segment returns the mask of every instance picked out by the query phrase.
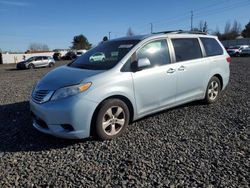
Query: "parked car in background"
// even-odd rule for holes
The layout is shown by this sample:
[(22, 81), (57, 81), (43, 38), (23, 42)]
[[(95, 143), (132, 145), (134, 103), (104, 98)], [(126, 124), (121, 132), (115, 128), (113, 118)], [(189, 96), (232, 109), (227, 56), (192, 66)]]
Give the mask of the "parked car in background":
[(55, 65), (55, 61), (52, 57), (48, 56), (34, 56), (32, 57), (31, 57), (26, 60), (22, 61), (18, 63), (17, 62), (16, 68), (19, 69), (29, 69), (37, 67), (51, 67)]
[(64, 60), (73, 60), (77, 58), (77, 56), (75, 52), (71, 51), (67, 52), (62, 58)]
[(227, 49), (228, 54), (232, 57), (239, 57), (242, 50), (249, 47), (248, 45), (238, 45), (236, 46), (232, 46)]
[(87, 50), (77, 50), (76, 53), (77, 57), (78, 57), (82, 56), (85, 52), (86, 53)]
[(56, 61), (60, 61), (62, 57), (61, 58), (61, 53), (57, 52), (56, 51), (53, 55), (53, 59)]
[(203, 34), (192, 34), (178, 31), (176, 32), (166, 32), (150, 35), (134, 36), (111, 40), (100, 44), (72, 62), (66, 65), (53, 70), (43, 77), (34, 88), (31, 95), (30, 104), (31, 113), (33, 120), (33, 126), (38, 130), (44, 133), (66, 138), (85, 138), (91, 135), (96, 135), (103, 140), (115, 138), (122, 134), (129, 122), (136, 120), (153, 113), (189, 102), (197, 100), (204, 100), (207, 104), (214, 103), (218, 100), (222, 90), (224, 90), (228, 84), (230, 72), (229, 65), (231, 59), (217, 37)]
[(246, 48), (244, 49), (240, 52), (240, 56), (243, 57), (250, 56), (250, 48)]
[(100, 52), (98, 52), (94, 54), (90, 57), (89, 61), (90, 60), (92, 62), (101, 61), (105, 61), (105, 54)]

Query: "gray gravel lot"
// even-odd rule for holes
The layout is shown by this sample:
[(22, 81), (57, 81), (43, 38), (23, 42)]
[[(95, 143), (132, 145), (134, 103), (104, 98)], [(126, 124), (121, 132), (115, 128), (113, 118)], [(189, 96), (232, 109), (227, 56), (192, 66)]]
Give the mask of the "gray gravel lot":
[[(15, 70), (13, 65), (0, 65), (0, 187), (104, 187), (127, 187), (131, 186), (142, 187), (242, 187), (250, 187), (250, 98), (250, 58), (235, 58), (231, 64), (231, 76), (230, 83), (226, 90), (217, 103), (208, 106), (198, 102), (191, 103), (147, 117), (130, 125), (124, 135), (115, 140), (102, 142), (90, 139), (82, 140), (64, 140), (45, 135), (32, 128), (28, 101), (31, 90), (36, 81), (53, 68), (43, 68), (32, 70)], [(57, 65), (65, 64), (67, 62), (61, 62)]]

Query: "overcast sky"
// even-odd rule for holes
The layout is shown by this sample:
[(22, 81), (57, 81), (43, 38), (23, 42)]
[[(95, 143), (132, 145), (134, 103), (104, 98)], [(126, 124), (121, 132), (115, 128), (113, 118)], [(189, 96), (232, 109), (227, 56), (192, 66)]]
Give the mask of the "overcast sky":
[(243, 28), (250, 20), (250, 0), (178, 0), (174, 1), (160, 0), (149, 1), (141, 0), (46, 0), (0, 0), (0, 47), (2, 50), (21, 51), (25, 51), (31, 43), (43, 43), (48, 45), (50, 49), (61, 48), (68, 48), (71, 44), (73, 37), (79, 34), (84, 34), (92, 44), (98, 44), (106, 34), (111, 31), (111, 38), (116, 38), (126, 35), (128, 29), (130, 26), (135, 34), (146, 34), (150, 32), (150, 23), (153, 23), (153, 31), (172, 30), (182, 29), (185, 30), (190, 29), (190, 25), (191, 9), (193, 12), (194, 26), (197, 26), (200, 20), (207, 21), (208, 27), (210, 31), (214, 31), (218, 27), (222, 32), (226, 22), (236, 20), (240, 22)]

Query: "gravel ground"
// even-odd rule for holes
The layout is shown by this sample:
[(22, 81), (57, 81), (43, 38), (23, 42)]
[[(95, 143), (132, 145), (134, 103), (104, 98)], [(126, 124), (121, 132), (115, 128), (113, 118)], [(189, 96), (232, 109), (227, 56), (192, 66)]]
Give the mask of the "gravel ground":
[[(250, 58), (236, 58), (231, 64), (231, 79), (228, 87), (217, 103), (208, 106), (198, 102), (188, 104), (147, 117), (130, 125), (124, 135), (117, 139), (110, 141), (101, 142), (89, 139), (81, 140), (64, 140), (45, 135), (32, 128), (29, 112), (28, 100), (32, 87), (38, 79), (48, 72), (52, 68), (46, 68), (19, 71), (14, 69), (13, 65), (0, 65), (0, 172), (0, 187), (115, 187), (127, 187), (131, 186), (142, 187), (214, 187), (250, 187), (250, 118), (249, 114), (250, 102), (249, 98), (250, 84)], [(62, 61), (59, 65), (67, 63)]]

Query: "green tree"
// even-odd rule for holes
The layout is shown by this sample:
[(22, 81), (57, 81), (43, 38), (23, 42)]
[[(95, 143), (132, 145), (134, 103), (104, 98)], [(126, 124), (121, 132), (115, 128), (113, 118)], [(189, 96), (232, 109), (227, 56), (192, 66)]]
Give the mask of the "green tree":
[(247, 25), (246, 25), (244, 30), (242, 32), (242, 36), (245, 38), (250, 38), (250, 20)]
[(85, 36), (81, 34), (81, 35), (74, 36), (72, 44), (73, 44), (71, 48), (76, 50), (85, 49), (87, 50), (91, 48), (92, 44), (90, 44)]

